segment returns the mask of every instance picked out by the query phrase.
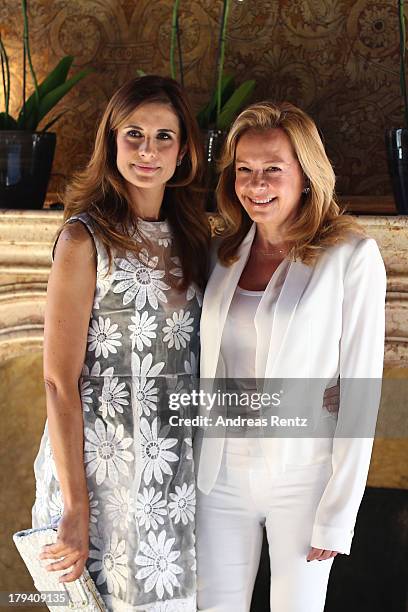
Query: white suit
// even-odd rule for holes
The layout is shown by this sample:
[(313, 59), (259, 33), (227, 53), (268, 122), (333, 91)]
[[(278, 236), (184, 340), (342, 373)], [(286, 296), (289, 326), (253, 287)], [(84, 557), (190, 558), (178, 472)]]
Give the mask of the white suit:
[[(375, 240), (352, 236), (348, 241), (328, 249), (312, 267), (299, 262), (291, 263), (272, 316), (270, 317), (270, 282), (259, 304), (255, 318), (257, 345), (255, 370), (257, 379), (319, 379), (331, 381), (356, 378), (381, 380), (383, 364), (386, 279), (384, 265)], [(356, 517), (366, 482), (372, 447), (372, 437), (311, 438), (261, 438), (261, 447), (269, 477), (284, 482), (285, 473), (293, 475), (292, 468), (312, 469), (330, 467), (318, 496), (310, 527), (310, 546), (349, 554)], [(254, 223), (240, 247), (238, 261), (228, 268), (216, 262), (205, 292), (201, 321), (201, 357), (200, 376), (204, 379), (222, 378), (226, 368), (219, 350), (230, 303), (249, 255), (256, 228)], [(223, 462), (224, 438), (208, 438), (201, 430), (196, 437), (195, 450), (198, 488), (203, 492), (203, 501), (217, 482)], [(377, 414), (380, 397), (380, 385), (376, 384), (358, 406), (347, 397), (347, 388), (341, 385), (338, 419), (334, 422), (333, 431), (341, 432), (343, 422), (358, 424), (365, 413)], [(201, 569), (205, 572), (205, 555), (200, 545), (200, 523), (198, 527), (199, 577), (200, 581), (200, 553), (202, 558)], [(296, 606), (286, 608), (283, 604), (277, 611), (297, 610)], [(199, 512), (199, 523), (206, 522), (205, 514)], [(314, 561), (307, 566), (325, 564)], [(266, 363), (261, 360), (262, 355), (267, 355)], [(214, 607), (214, 611), (231, 609)]]

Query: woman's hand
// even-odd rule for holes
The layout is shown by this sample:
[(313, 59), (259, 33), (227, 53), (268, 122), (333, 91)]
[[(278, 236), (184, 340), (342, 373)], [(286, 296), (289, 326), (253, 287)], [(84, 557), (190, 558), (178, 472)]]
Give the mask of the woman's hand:
[(72, 565), (72, 570), (59, 578), (59, 582), (70, 582), (79, 578), (82, 573), (89, 554), (89, 511), (88, 509), (79, 511), (64, 511), (63, 515), (59, 523), (58, 528), (57, 543), (44, 546), (43, 551), (39, 556), (40, 560), (51, 559), (53, 562), (46, 566), (47, 571), (56, 571), (70, 568)]
[(334, 386), (326, 389), (324, 393), (323, 400), (323, 406), (328, 412), (335, 413), (339, 412), (340, 394), (340, 385), (338, 380), (337, 384)]
[(328, 550), (311, 547), (306, 559), (308, 561), (318, 560), (319, 561), (327, 560), (327, 559), (335, 557), (339, 553), (335, 551)]

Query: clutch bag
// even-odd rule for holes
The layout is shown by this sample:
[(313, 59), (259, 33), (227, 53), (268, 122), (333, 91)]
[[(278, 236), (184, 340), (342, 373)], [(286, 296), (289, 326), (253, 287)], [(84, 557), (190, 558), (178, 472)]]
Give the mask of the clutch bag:
[[(51, 561), (47, 560), (42, 561), (38, 558), (44, 545), (55, 543), (57, 538), (57, 530), (51, 527), (45, 528), (31, 529), (17, 532), (13, 536), (13, 540), (34, 581), (35, 588), (45, 595), (44, 602), (52, 612), (70, 612), (77, 610), (83, 612), (108, 612), (107, 608), (86, 568), (77, 580), (65, 583), (58, 582), (59, 577), (68, 571), (66, 569), (52, 572), (46, 571), (46, 565)], [(52, 602), (62, 602), (55, 605)]]

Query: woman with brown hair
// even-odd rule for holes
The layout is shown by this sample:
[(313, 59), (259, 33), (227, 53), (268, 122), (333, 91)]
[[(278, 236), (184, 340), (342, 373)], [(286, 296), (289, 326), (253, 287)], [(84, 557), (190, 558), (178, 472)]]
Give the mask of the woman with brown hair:
[[(228, 437), (228, 425), (222, 430), (199, 431), (195, 439), (198, 463), (197, 536), (198, 608), (204, 612), (248, 612), (260, 556), (264, 524), (268, 535), (271, 576), (271, 612), (322, 612), (330, 569), (336, 553), (349, 554), (355, 521), (367, 477), (382, 376), (384, 341), (384, 304), (386, 285), (384, 266), (376, 242), (365, 236), (353, 218), (341, 214), (334, 198), (335, 176), (314, 122), (304, 112), (289, 103), (273, 104), (266, 102), (253, 105), (241, 113), (229, 132), (221, 161), (218, 202), (225, 225), (216, 263), (206, 287), (201, 320), (201, 350), (200, 375), (203, 380), (223, 379), (229, 390), (260, 391), (278, 390), (279, 408), (269, 410), (281, 426), (278, 436), (260, 410), (251, 410), (253, 422), (259, 416), (260, 435), (251, 433), (250, 421)], [(322, 401), (325, 391), (340, 378), (340, 398), (337, 412), (328, 411)], [(302, 417), (295, 438), (287, 416)]]
[(48, 420), (35, 465), (37, 491), (33, 514), (33, 526), (58, 525), (58, 542), (45, 548), (41, 558), (53, 560), (50, 571), (72, 568), (61, 580), (68, 582), (79, 577), (86, 563), (109, 611), (195, 612), (194, 525), (195, 497), (191, 427), (169, 427), (168, 394), (189, 385), (196, 372), (201, 295), (206, 277), (209, 230), (200, 193), (201, 149), (198, 128), (184, 92), (174, 80), (148, 75), (124, 84), (112, 97), (100, 122), (93, 153), (87, 168), (76, 176), (66, 191), (64, 223), (57, 239), (48, 287), (44, 341), (44, 368)]

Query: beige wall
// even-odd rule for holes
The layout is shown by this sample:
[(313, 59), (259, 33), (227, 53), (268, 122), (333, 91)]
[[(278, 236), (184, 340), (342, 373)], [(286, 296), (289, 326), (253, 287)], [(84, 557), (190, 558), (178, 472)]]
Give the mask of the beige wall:
[[(0, 413), (1, 417), (0, 440), (0, 487), (2, 492), (0, 499), (0, 591), (10, 592), (14, 591), (29, 592), (34, 590), (32, 580), (10, 538), (14, 532), (31, 526), (31, 509), (35, 494), (33, 464), (38, 448), (45, 420), (45, 407), (42, 377), (42, 353), (32, 353), (0, 363)], [(43, 608), (36, 607), (32, 609), (40, 612)]]
[[(226, 62), (227, 71), (235, 73), (239, 82), (250, 77), (258, 79), (254, 100), (267, 98), (288, 99), (309, 111), (318, 122), (337, 173), (339, 192), (345, 194), (390, 194), (384, 148), (384, 128), (401, 126), (403, 119), (399, 90), (397, 2), (362, 0), (279, 0), (246, 0), (239, 2), (234, 0), (231, 5)], [(52, 188), (59, 188), (71, 172), (87, 160), (93, 139), (96, 121), (113, 91), (138, 70), (169, 75), (169, 49), (172, 0), (38, 0), (29, 2), (33, 62), (41, 79), (64, 54), (74, 54), (77, 68), (92, 66), (96, 71), (77, 86), (54, 112), (68, 111), (57, 125), (58, 140)], [(181, 2), (180, 20), (186, 71), (186, 85), (196, 110), (205, 102), (214, 81), (214, 71), (221, 0), (190, 0)], [(11, 57), (13, 91), (12, 96), (13, 111), (20, 103), (21, 85), (20, 2), (5, 0), (0, 11), (3, 38)]]

